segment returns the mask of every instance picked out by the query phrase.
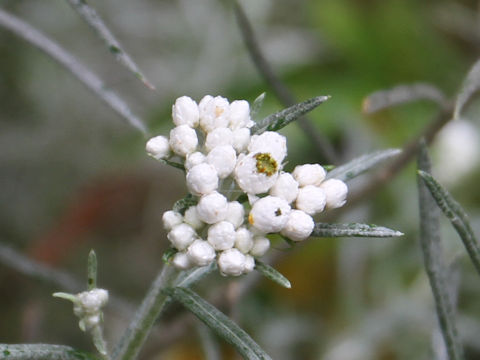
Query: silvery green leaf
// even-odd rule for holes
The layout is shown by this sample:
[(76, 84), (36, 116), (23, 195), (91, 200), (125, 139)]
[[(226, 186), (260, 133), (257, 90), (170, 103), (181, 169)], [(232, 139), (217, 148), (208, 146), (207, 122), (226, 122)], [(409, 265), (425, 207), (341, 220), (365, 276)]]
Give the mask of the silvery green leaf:
[(98, 357), (91, 354), (80, 352), (68, 346), (61, 345), (41, 344), (0, 344), (0, 358), (7, 360), (99, 360)]
[(252, 119), (254, 119), (258, 113), (263, 104), (266, 94), (267, 93), (263, 92), (256, 98), (252, 104), (250, 111), (250, 115)]
[(89, 253), (88, 257), (87, 268), (87, 289), (90, 290), (95, 289), (97, 286), (97, 260), (96, 255), (94, 250), (92, 249)]
[(173, 206), (173, 210), (182, 214), (183, 215), (188, 208), (197, 204), (198, 200), (191, 194), (187, 194), (185, 197), (175, 202)]
[(480, 248), (478, 242), (472, 229), (467, 215), (458, 202), (454, 200), (447, 190), (434, 179), (429, 173), (420, 170), (419, 174), (435, 200), (438, 206), (449, 220), (461, 238), (468, 253), (476, 269), (480, 274)]
[(289, 280), (274, 268), (256, 259), (255, 262), (255, 270), (259, 271), (262, 275), (271, 280), (275, 282), (281, 286), (289, 289), (291, 288), (291, 284)]
[(440, 105), (446, 102), (446, 96), (436, 87), (430, 84), (422, 83), (414, 83), (416, 84), (400, 85), (390, 89), (377, 91), (369, 95), (363, 102), (363, 111), (368, 114), (370, 114), (386, 108), (418, 100), (430, 100)]
[(166, 293), (185, 307), (208, 326), (212, 331), (229, 343), (246, 359), (272, 359), (250, 336), (235, 323), (225, 315), (190, 289), (181, 287), (167, 288)]
[(188, 287), (204, 278), (206, 276), (217, 269), (217, 265), (216, 262), (213, 262), (208, 265), (201, 267), (197, 267), (193, 269), (187, 271), (183, 271), (178, 277), (175, 282), (175, 285), (181, 287)]
[(78, 303), (78, 301), (79, 301), (77, 296), (73, 294), (61, 292), (56, 292), (51, 295), (54, 297), (55, 297), (63, 299), (68, 300), (74, 303)]
[(462, 112), (465, 106), (476, 92), (480, 89), (480, 60), (477, 61), (472, 67), (463, 82), (462, 87), (457, 97), (454, 108), (454, 114), (453, 118), (456, 119), (460, 118)]
[[(425, 269), (428, 276), (434, 299), (441, 332), (446, 345), (448, 356), (450, 360), (458, 360), (463, 359), (463, 352), (455, 323), (454, 310), (446, 281), (446, 268), (444, 264), (440, 233), (439, 209), (425, 184), (419, 176), (418, 182), (420, 217), (420, 241), (424, 262)], [(430, 172), (430, 160), (427, 151), (425, 141), (421, 141), (418, 157), (418, 169), (426, 172)]]
[(183, 171), (185, 171), (185, 168), (183, 164), (173, 161), (166, 159), (156, 159), (156, 158), (154, 159), (166, 165), (168, 165), (174, 167)]
[(93, 28), (99, 38), (102, 39), (110, 52), (116, 59), (118, 61), (129, 70), (141, 81), (148, 87), (154, 91), (155, 88), (145, 77), (139, 69), (137, 65), (125, 51), (101, 18), (93, 8), (87, 4), (85, 0), (68, 0), (69, 3), (76, 12), (85, 20), (87, 24)]
[(271, 115), (258, 122), (252, 127), (251, 132), (253, 134), (260, 134), (266, 131), (276, 131), (284, 127), (293, 121), (312, 110), (330, 98), (330, 96), (319, 96), (297, 104), (296, 104), (281, 111)]
[(351, 223), (347, 224), (316, 223), (311, 235), (311, 237), (397, 237), (405, 235), (398, 231), (383, 227), (370, 224)]
[(347, 163), (343, 165), (336, 167), (332, 171), (328, 172), (326, 178), (328, 179), (333, 178), (338, 179), (343, 181), (347, 181), (352, 179), (361, 174), (369, 170), (377, 165), (390, 159), (400, 154), (402, 150), (398, 149), (388, 149), (386, 150), (382, 150), (367, 154), (354, 159)]

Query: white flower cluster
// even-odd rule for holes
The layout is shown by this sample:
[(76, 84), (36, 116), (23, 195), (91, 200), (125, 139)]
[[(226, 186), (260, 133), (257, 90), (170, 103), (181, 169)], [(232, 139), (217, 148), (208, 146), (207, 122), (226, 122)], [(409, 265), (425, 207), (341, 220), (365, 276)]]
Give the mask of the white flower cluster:
[(106, 305), (108, 298), (108, 291), (103, 289), (97, 288), (89, 291), (82, 292), (76, 295), (76, 301), (74, 301), (74, 314), (79, 317), (79, 326), (83, 331), (88, 330), (100, 324), (102, 316), (101, 308)]
[[(177, 126), (169, 132), (171, 137), (157, 136), (149, 140), (146, 145), (147, 153), (158, 160), (178, 156), (185, 165), (187, 186), (191, 194), (198, 197), (198, 203), (182, 213), (171, 210), (164, 213), (163, 222), (172, 246), (178, 251), (171, 262), (178, 268), (185, 269), (195, 266), (204, 266), (216, 260), (221, 274), (237, 276), (252, 271), (255, 264), (255, 258), (263, 256), (270, 247), (270, 242), (266, 235), (270, 233), (280, 233), (294, 241), (301, 241), (309, 237), (314, 227), (312, 216), (326, 209), (344, 205), (348, 189), (342, 181), (334, 179), (325, 180), (326, 172), (320, 165), (312, 164), (297, 166), (292, 174), (282, 171), (282, 164), (287, 154), (286, 138), (278, 133), (268, 131), (258, 135), (252, 135), (250, 129), (254, 124), (250, 117), (250, 108), (247, 101), (239, 100), (231, 102), (221, 96), (214, 97), (207, 95), (198, 103), (186, 96), (178, 98), (172, 108), (173, 123)], [(236, 201), (241, 194), (246, 194), (249, 200), (244, 204)]]

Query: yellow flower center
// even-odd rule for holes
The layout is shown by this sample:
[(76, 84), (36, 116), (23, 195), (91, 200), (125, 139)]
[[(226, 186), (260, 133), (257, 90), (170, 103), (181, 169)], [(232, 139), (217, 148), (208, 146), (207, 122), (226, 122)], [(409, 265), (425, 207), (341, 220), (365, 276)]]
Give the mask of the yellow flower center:
[(263, 173), (268, 176), (271, 176), (278, 171), (278, 166), (276, 160), (268, 153), (259, 153), (255, 155), (256, 162), (256, 166), (257, 170), (259, 173)]

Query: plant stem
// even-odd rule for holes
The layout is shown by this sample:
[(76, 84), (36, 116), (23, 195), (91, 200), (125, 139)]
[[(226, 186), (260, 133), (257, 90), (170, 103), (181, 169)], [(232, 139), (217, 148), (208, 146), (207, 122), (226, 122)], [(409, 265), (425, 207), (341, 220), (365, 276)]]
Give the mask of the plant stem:
[(113, 352), (113, 360), (131, 360), (135, 359), (139, 352), (157, 318), (166, 304), (168, 297), (162, 290), (169, 286), (178, 273), (171, 265), (164, 265), (162, 269), (155, 279), (142, 303), (136, 313), (134, 318), (126, 330)]

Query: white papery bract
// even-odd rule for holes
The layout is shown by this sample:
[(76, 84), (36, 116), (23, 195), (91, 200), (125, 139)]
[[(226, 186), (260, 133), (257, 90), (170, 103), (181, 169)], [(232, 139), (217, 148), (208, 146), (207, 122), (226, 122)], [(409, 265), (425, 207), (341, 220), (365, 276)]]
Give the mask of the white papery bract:
[(255, 267), (255, 259), (263, 256), (270, 249), (270, 241), (266, 236), (271, 233), (279, 233), (293, 241), (302, 241), (309, 237), (314, 228), (313, 216), (327, 209), (339, 207), (344, 204), (348, 190), (345, 184), (339, 180), (331, 179), (325, 181), (326, 173), (322, 166), (315, 164), (298, 165), (292, 174), (282, 170), (287, 153), (287, 142), (284, 136), (272, 131), (255, 134), (250, 113), (250, 105), (244, 100), (229, 101), (224, 97), (207, 95), (198, 103), (186, 96), (178, 98), (172, 108), (172, 116), (175, 126), (170, 132), (170, 139), (159, 135), (147, 141), (146, 150), (151, 156), (159, 160), (171, 160), (176, 167), (184, 166), (186, 173), (186, 184), (190, 194), (174, 207), (177, 211), (170, 210), (165, 212), (162, 218), (164, 227), (168, 232), (167, 236), (176, 252), (171, 259), (171, 265), (183, 270), (196, 266), (205, 266), (216, 260), (221, 275), (236, 276), (252, 271)]
[(76, 301), (74, 301), (74, 314), (79, 317), (79, 327), (84, 331), (92, 329), (94, 327), (99, 325), (101, 321), (101, 309), (105, 306), (108, 301), (108, 291), (104, 289), (96, 288), (89, 291), (82, 292), (76, 295)]
[(172, 116), (174, 124), (178, 126), (183, 125), (187, 125), (193, 128), (197, 126), (199, 122), (199, 110), (196, 102), (187, 96), (183, 96), (178, 98), (175, 103), (172, 107)]

